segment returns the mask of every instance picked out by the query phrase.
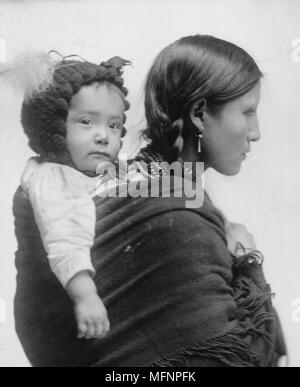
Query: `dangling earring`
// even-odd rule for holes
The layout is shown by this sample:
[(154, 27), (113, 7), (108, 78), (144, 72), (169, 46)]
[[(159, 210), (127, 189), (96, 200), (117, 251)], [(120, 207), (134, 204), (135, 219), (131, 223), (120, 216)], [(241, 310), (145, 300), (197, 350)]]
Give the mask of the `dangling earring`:
[(201, 140), (203, 136), (203, 134), (199, 133), (197, 134), (196, 135), (197, 139), (198, 137), (198, 153), (201, 153)]

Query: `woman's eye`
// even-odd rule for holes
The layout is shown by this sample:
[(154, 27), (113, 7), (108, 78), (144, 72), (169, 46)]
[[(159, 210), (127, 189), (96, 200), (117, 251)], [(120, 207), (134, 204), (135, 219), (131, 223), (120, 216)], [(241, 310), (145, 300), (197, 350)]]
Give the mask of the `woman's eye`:
[(93, 123), (90, 119), (86, 118), (85, 119), (81, 119), (80, 122), (82, 125), (87, 126), (92, 126), (93, 124)]
[(255, 111), (251, 109), (252, 110), (248, 110), (244, 112), (244, 114), (250, 117), (254, 115), (255, 113)]

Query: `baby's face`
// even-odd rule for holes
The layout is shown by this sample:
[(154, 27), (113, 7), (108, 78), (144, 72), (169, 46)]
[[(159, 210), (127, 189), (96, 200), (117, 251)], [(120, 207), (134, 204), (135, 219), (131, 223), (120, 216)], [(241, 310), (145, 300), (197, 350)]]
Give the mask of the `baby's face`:
[(91, 173), (95, 173), (98, 164), (103, 161), (115, 162), (121, 147), (121, 138), (124, 121), (124, 112), (125, 106), (122, 98), (121, 93), (117, 87), (111, 84), (93, 84), (91, 85), (82, 87), (77, 94), (73, 97), (71, 101), (66, 124), (67, 131), (66, 140), (67, 148), (77, 169), (83, 172)]

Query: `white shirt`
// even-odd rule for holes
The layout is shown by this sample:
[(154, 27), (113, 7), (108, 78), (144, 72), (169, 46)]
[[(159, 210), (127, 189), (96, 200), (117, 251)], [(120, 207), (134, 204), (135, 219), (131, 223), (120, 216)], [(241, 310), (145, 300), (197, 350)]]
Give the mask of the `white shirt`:
[(48, 256), (49, 262), (52, 270), (64, 287), (78, 272), (86, 270), (94, 275), (94, 269), (91, 260), (90, 250), (94, 242), (95, 233), (96, 213), (95, 205), (92, 199), (95, 195), (95, 191), (99, 177), (91, 178), (70, 167), (53, 163), (45, 163), (39, 164), (32, 158), (28, 163), (22, 178), (22, 187), (29, 197), (34, 213), (35, 220), (38, 226), (43, 244)]

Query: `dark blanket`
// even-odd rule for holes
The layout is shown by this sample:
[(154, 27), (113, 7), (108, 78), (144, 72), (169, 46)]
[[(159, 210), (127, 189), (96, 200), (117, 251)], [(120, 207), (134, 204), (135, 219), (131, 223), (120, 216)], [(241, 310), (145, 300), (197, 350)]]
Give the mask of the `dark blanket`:
[(97, 211), (96, 238), (92, 253), (93, 263), (96, 269), (95, 281), (100, 295), (107, 307), (112, 329), (104, 340), (77, 340), (76, 327), (71, 300), (50, 270), (30, 205), (23, 192), (19, 188), (14, 199), (14, 209), (16, 232), (19, 245), (16, 255), (17, 287), (15, 302), (16, 330), (27, 355), (33, 366), (109, 366), (275, 366), (279, 355), (285, 352), (279, 325), (271, 303), (271, 293), (258, 264), (249, 265), (247, 259), (236, 265), (227, 249), (221, 214), (213, 207), (207, 196), (204, 205), (199, 209), (186, 209), (184, 199), (178, 198), (99, 198), (95, 200)]

